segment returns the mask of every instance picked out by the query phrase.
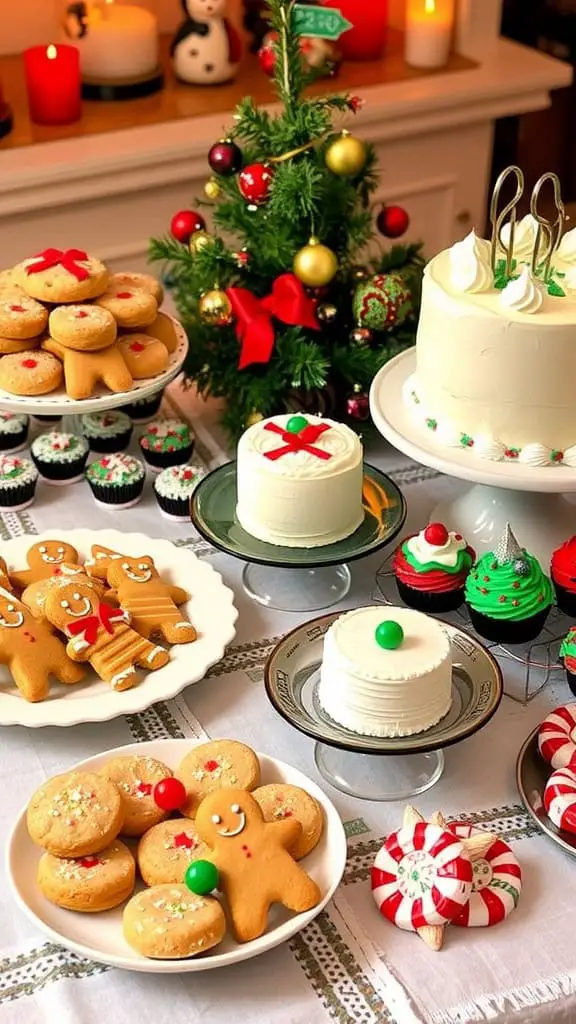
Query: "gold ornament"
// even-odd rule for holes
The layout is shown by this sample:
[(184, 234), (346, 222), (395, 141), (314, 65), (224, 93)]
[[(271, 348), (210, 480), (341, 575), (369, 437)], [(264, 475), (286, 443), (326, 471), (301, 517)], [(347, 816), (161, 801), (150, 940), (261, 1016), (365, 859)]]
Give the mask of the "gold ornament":
[(327, 166), (334, 174), (344, 177), (355, 177), (364, 169), (367, 159), (368, 153), (366, 144), (361, 140), (351, 135), (347, 132), (343, 132), (336, 140), (330, 143), (326, 151), (325, 158)]
[(219, 197), (221, 193), (221, 189), (220, 185), (216, 179), (212, 178), (207, 181), (204, 187), (204, 191), (207, 198), (211, 200), (215, 200)]
[(233, 319), (231, 302), (225, 292), (220, 289), (214, 289), (204, 294), (199, 301), (199, 314), (203, 323), (213, 326), (221, 327), (230, 325)]
[(246, 427), (250, 427), (263, 420), (263, 414), (254, 409), (247, 417), (246, 420)]
[(318, 305), (316, 311), (318, 319), (323, 323), (329, 324), (334, 322), (338, 316), (338, 308), (332, 303), (323, 303)]
[(302, 248), (295, 256), (293, 265), (294, 273), (305, 286), (316, 288), (323, 287), (329, 284), (335, 276), (338, 270), (338, 261), (334, 252), (326, 246), (320, 243), (319, 239), (313, 236), (307, 245)]
[(192, 236), (189, 244), (190, 250), (194, 255), (201, 251), (204, 247), (213, 243), (214, 239), (207, 231), (197, 231)]

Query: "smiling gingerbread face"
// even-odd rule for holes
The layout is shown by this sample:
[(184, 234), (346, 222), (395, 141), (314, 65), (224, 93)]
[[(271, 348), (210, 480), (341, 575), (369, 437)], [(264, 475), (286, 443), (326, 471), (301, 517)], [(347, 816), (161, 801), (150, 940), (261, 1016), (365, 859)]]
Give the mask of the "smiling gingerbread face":
[(251, 843), (261, 834), (264, 822), (261, 810), (256, 801), (245, 790), (230, 788), (222, 788), (205, 797), (199, 808), (196, 820), (196, 826), (201, 836), (211, 847), (216, 848), (222, 843), (229, 844), (238, 843), (243, 847), (247, 842)]
[(135, 584), (145, 584), (160, 577), (150, 556), (143, 556), (136, 558), (124, 557), (111, 561), (108, 571), (108, 581), (113, 590), (128, 581)]
[(75, 548), (65, 542), (57, 540), (47, 540), (34, 545), (29, 549), (27, 557), (30, 568), (34, 571), (41, 571), (46, 575), (54, 568), (64, 563), (77, 564), (78, 560), (78, 554)]
[(18, 629), (25, 624), (27, 611), (15, 598), (14, 595), (0, 587), (0, 629)]
[(92, 583), (72, 581), (64, 585), (53, 589), (47, 594), (45, 602), (45, 615), (58, 628), (65, 632), (70, 624), (96, 614), (99, 606), (99, 591)]

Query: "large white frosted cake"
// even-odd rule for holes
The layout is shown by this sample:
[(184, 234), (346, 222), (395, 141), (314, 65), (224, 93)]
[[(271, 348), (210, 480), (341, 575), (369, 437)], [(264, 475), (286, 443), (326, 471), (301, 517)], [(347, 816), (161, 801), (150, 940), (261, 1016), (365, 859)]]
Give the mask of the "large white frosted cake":
[[(576, 370), (576, 228), (566, 234), (552, 256), (551, 273), (545, 283), (538, 256), (536, 277), (531, 271), (532, 256), (536, 248), (538, 224), (530, 214), (516, 225), (513, 255), (516, 262), (507, 279), (503, 250), (497, 253), (496, 274), (492, 271), (491, 244), (472, 233), (464, 240), (433, 258), (425, 270), (416, 351), (416, 373), (406, 382), (405, 399), (424, 427), (432, 430), (438, 443), (466, 449), (476, 456), (497, 461), (507, 460), (533, 466), (576, 465), (576, 402), (573, 395)], [(509, 240), (510, 226), (505, 224), (501, 238)]]
[(401, 737), (423, 732), (438, 722), (450, 710), (452, 694), (452, 660), (449, 640), (441, 624), (420, 612), (398, 607), (375, 606), (362, 608), (341, 615), (332, 625), (325, 636), (318, 697), (321, 705), (334, 721), (354, 732), (377, 737)]
[(362, 497), (363, 451), (359, 437), (346, 425), (312, 415), (277, 415), (252, 425), (241, 437), (237, 451), (238, 521), (249, 534), (265, 542), (281, 546), (310, 548), (337, 542), (352, 534), (364, 520)]

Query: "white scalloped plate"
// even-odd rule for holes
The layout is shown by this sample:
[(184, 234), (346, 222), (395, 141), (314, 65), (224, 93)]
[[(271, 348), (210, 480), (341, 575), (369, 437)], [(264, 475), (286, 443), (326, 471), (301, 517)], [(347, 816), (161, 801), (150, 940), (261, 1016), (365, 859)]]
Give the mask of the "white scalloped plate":
[[(84, 914), (67, 911), (47, 902), (36, 885), (37, 866), (42, 852), (29, 838), (26, 826), (26, 809), (19, 815), (6, 846), (6, 871), (9, 884), (17, 903), (33, 924), (50, 938), (81, 956), (116, 967), (143, 972), (166, 974), (204, 971), (231, 965), (259, 955), (285, 942), (314, 920), (331, 899), (341, 880), (346, 863), (347, 847), (345, 832), (336, 808), (321, 789), (296, 768), (263, 754), (258, 754), (261, 766), (262, 784), (284, 782), (304, 788), (323, 806), (325, 827), (319, 845), (300, 863), (319, 886), (322, 896), (320, 903), (309, 911), (295, 915), (276, 904), (272, 907), (267, 931), (260, 938), (240, 945), (228, 933), (221, 944), (202, 956), (193, 959), (160, 961), (147, 959), (135, 952), (124, 940), (121, 927), (122, 907), (103, 913)], [(76, 769), (97, 771), (112, 757), (134, 754), (158, 758), (174, 770), (187, 752), (200, 741), (186, 739), (167, 739), (134, 744), (111, 750), (72, 766)]]
[(186, 589), (192, 598), (182, 609), (198, 630), (197, 642), (171, 647), (171, 661), (163, 668), (145, 676), (138, 686), (116, 693), (89, 668), (85, 681), (71, 687), (52, 681), (49, 698), (39, 703), (28, 703), (12, 683), (6, 666), (0, 666), (0, 725), (22, 725), (30, 727), (69, 726), (89, 722), (106, 721), (119, 716), (141, 712), (157, 702), (171, 699), (189, 685), (201, 680), (211, 666), (221, 659), (228, 644), (233, 640), (238, 613), (233, 603), (234, 595), (211, 565), (184, 548), (177, 548), (169, 541), (149, 538), (143, 534), (107, 530), (97, 531), (84, 529), (61, 531), (53, 529), (38, 535), (26, 535), (0, 545), (0, 554), (12, 569), (26, 567), (26, 553), (30, 546), (45, 539), (64, 539), (78, 550), (81, 561), (90, 556), (91, 545), (98, 544), (131, 556), (147, 554), (153, 557), (160, 573), (169, 581)]

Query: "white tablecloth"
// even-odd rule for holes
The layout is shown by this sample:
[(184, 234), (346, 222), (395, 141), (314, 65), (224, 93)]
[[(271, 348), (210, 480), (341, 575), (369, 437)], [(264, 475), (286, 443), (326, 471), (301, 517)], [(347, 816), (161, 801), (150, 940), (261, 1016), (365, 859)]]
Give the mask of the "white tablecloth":
[[(576, 964), (573, 921), (576, 902), (576, 864), (538, 833), (522, 808), (515, 785), (515, 760), (523, 739), (550, 708), (570, 696), (561, 673), (556, 673), (544, 691), (526, 707), (506, 697), (491, 724), (471, 739), (446, 751), (446, 770), (438, 786), (416, 802), (426, 816), (440, 806), (447, 815), (462, 818), (498, 834), (511, 843), (525, 871), (521, 905), (507, 921), (495, 929), (450, 930), (444, 951), (433, 954), (415, 935), (397, 931), (376, 913), (368, 880), (370, 865), (383, 837), (400, 823), (403, 806), (354, 800), (327, 786), (315, 771), (312, 742), (279, 718), (267, 700), (262, 683), (263, 664), (276, 639), (306, 616), (268, 610), (251, 602), (241, 591), (242, 564), (209, 548), (190, 526), (174, 526), (160, 517), (151, 496), (133, 510), (112, 515), (97, 510), (83, 484), (70, 489), (43, 488), (37, 503), (25, 513), (3, 516), (0, 528), (3, 539), (55, 526), (110, 526), (170, 538), (209, 559), (236, 593), (240, 614), (236, 641), (206, 680), (187, 689), (177, 700), (157, 705), (145, 713), (107, 723), (64, 729), (3, 728), (0, 733), (0, 836), (4, 841), (17, 813), (43, 779), (92, 754), (124, 743), (160, 737), (235, 737), (297, 766), (326, 788), (344, 820), (350, 843), (346, 874), (332, 904), (313, 923), (289, 943), (261, 957), (221, 971), (163, 977), (112, 970), (74, 956), (45, 939), (12, 903), (4, 875), (0, 889), (0, 1019), (20, 1024), (93, 1024), (104, 1021), (120, 1024), (229, 1024), (232, 1018), (256, 1024), (377, 1024), (464, 1024), (471, 1021), (576, 1021)], [(407, 528), (420, 528), (435, 503), (459, 484), (413, 464), (381, 442), (368, 452), (369, 460), (389, 472), (405, 492), (409, 509)], [(353, 584), (345, 608), (383, 598), (375, 580), (385, 553), (352, 565)], [(214, 466), (226, 457), (199, 424), (200, 454)], [(504, 663), (508, 686), (514, 689), (510, 663)]]

